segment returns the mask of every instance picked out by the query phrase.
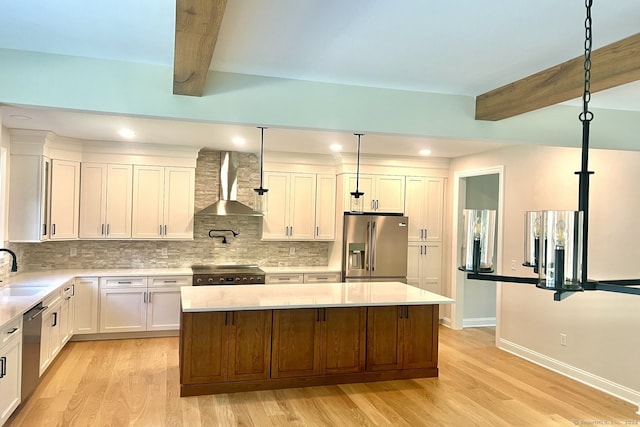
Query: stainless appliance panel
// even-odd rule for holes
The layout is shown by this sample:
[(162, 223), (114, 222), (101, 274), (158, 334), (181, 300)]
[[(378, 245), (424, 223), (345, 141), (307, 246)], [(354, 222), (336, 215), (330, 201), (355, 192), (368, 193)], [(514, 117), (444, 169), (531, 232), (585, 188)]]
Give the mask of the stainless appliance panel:
[(361, 214), (355, 215), (344, 213), (342, 273), (344, 280), (354, 278), (362, 278), (366, 280), (377, 277), (386, 278), (402, 279), (406, 278), (408, 239), (408, 218), (398, 214), (392, 215)]
[(36, 388), (40, 381), (40, 353), (41, 341), (42, 319), (42, 314), (47, 308), (41, 302), (23, 315), (23, 337), (22, 360), (21, 391), (21, 399), (23, 403)]

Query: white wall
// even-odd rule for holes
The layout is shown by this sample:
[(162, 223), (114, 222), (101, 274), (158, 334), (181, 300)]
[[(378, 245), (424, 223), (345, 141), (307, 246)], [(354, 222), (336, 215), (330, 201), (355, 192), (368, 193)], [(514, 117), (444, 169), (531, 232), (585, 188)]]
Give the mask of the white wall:
[[(636, 404), (640, 403), (640, 376), (637, 369), (640, 358), (640, 296), (593, 291), (576, 294), (561, 302), (554, 302), (552, 292), (537, 289), (533, 285), (504, 284), (499, 287), (499, 346), (617, 395)], [(571, 148), (518, 146), (458, 159), (452, 162), (450, 176), (459, 171), (501, 165), (505, 166), (503, 263), (508, 266), (513, 258), (518, 261), (516, 275), (534, 277), (532, 270), (521, 266), (523, 257), (524, 211), (529, 210), (577, 210), (578, 179), (574, 172), (580, 168), (580, 150)], [(638, 226), (640, 169), (640, 152), (591, 150), (590, 169), (596, 172), (591, 178), (589, 278), (640, 278), (640, 251)], [(567, 334), (567, 346), (560, 346), (560, 333)]]

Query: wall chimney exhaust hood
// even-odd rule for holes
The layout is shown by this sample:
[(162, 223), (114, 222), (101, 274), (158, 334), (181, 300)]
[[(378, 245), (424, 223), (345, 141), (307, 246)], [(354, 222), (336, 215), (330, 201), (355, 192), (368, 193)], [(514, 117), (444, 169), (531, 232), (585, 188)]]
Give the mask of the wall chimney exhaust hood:
[(238, 216), (263, 216), (263, 214), (237, 201), (238, 173), (238, 156), (236, 152), (221, 152), (220, 182), (220, 200), (205, 208), (198, 212), (197, 215)]

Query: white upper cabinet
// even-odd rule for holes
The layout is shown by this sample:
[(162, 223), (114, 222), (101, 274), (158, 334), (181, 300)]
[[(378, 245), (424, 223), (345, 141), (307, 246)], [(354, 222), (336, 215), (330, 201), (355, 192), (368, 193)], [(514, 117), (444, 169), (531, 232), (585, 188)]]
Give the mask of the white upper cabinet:
[(316, 180), (316, 204), (315, 227), (315, 240), (335, 240), (336, 208), (336, 176), (331, 174), (318, 174)]
[(143, 166), (135, 165), (133, 169), (133, 200), (132, 237), (140, 239), (193, 239), (193, 232), (195, 170), (191, 168), (173, 167)]
[(132, 176), (132, 165), (92, 163), (83, 163), (81, 169), (80, 223), (79, 237), (85, 239), (125, 239), (131, 237)]
[(442, 223), (444, 200), (444, 182), (443, 178), (433, 177), (416, 177), (410, 176), (406, 178), (406, 205), (405, 214), (409, 219), (409, 241), (428, 241), (433, 242), (442, 240)]
[(13, 242), (38, 242), (48, 240), (50, 231), (49, 220), (51, 181), (51, 164), (50, 159), (41, 155), (26, 155), (12, 154), (10, 161), (10, 180), (11, 190), (9, 196), (9, 240)]
[[(405, 177), (393, 175), (376, 175), (360, 174), (358, 182), (358, 187), (359, 191), (364, 193), (364, 210), (368, 212), (395, 213), (403, 213), (405, 200)], [(344, 198), (344, 204), (345, 210), (349, 210), (351, 194), (350, 193), (356, 189), (356, 174), (345, 174), (345, 180), (346, 184)]]
[(50, 221), (51, 227), (50, 238), (54, 240), (71, 239), (78, 239), (79, 215), (80, 177), (80, 162), (54, 159), (52, 162), (51, 189), (51, 212)]
[(315, 216), (316, 208), (316, 174), (278, 172), (264, 172), (265, 187), (269, 189), (266, 195), (266, 207), (263, 222), (263, 240), (313, 240), (316, 232)]

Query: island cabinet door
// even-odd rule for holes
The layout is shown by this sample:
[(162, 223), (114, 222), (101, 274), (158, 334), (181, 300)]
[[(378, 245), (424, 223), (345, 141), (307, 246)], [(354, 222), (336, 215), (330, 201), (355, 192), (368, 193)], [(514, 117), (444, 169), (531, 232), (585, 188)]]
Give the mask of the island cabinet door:
[(402, 338), (403, 334), (403, 324), (401, 316), (404, 314), (404, 306), (380, 306), (380, 307), (367, 307), (367, 334), (366, 367), (366, 371), (382, 371), (403, 369), (403, 342)]
[(205, 312), (201, 313), (182, 313), (182, 325), (180, 338), (181, 384), (192, 384), (222, 382), (227, 381), (227, 373), (229, 346), (229, 339), (228, 312)]
[(271, 340), (272, 310), (262, 310), (260, 311), (240, 311), (230, 312), (229, 357), (229, 366), (228, 381), (257, 380), (269, 378), (270, 370)]
[(322, 359), (323, 373), (328, 374), (356, 373), (364, 371), (366, 354), (366, 307), (346, 307), (344, 308), (327, 308), (321, 309), (323, 357)]
[(299, 377), (321, 375), (321, 369), (321, 309), (286, 309), (282, 310), (274, 310), (273, 315), (272, 353), (271, 378), (278, 378)]
[(438, 337), (438, 305), (423, 305), (421, 306), (406, 306), (403, 315), (403, 369), (413, 369), (437, 367)]

